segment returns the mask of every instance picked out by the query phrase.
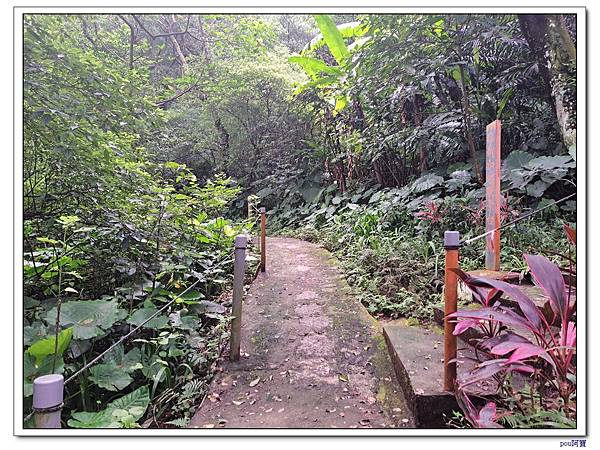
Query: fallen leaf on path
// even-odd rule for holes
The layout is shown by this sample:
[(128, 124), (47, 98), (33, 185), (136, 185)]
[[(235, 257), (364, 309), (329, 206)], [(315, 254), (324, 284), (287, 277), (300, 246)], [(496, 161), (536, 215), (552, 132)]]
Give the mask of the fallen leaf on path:
[(339, 374), (338, 378), (339, 378), (340, 381), (345, 382), (349, 382), (348, 375), (344, 374)]
[(257, 379), (252, 380), (249, 384), (250, 387), (255, 387), (260, 381), (260, 377), (255, 378)]
[(244, 400), (239, 401), (233, 400), (232, 403), (237, 406), (239, 406), (243, 404), (244, 402)]

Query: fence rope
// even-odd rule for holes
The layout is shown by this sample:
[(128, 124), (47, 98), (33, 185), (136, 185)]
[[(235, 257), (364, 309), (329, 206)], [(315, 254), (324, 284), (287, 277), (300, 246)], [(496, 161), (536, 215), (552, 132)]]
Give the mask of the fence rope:
[(472, 238), (465, 240), (460, 241), (459, 245), (469, 244), (482, 238), (490, 234), (517, 223), (525, 219), (538, 213), (543, 210), (560, 203), (576, 195), (576, 192), (569, 195), (551, 203), (540, 208), (534, 211), (528, 213), (502, 225)]
[(120, 339), (115, 342), (104, 351), (89, 362), (65, 380), (65, 385), (74, 379), (80, 374), (101, 359), (108, 353), (125, 341), (147, 323), (165, 310), (179, 299), (186, 293), (201, 281), (197, 280), (180, 294), (179, 294), (172, 300), (159, 309), (140, 324), (121, 337)]

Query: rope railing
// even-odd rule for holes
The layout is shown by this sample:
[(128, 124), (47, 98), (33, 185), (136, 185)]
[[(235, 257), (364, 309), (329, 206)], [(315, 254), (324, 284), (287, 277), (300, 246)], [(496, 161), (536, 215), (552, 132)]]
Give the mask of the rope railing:
[[(62, 383), (63, 387), (76, 378), (82, 373), (99, 361), (107, 354), (113, 350), (119, 345), (123, 343), (146, 324), (164, 311), (170, 306), (172, 305), (190, 290), (198, 284), (201, 280), (198, 280), (193, 283), (182, 292), (146, 319), (112, 344), (105, 350), (90, 361), (74, 373)], [(41, 413), (56, 412), (51, 410), (43, 411), (42, 410), (47, 408), (36, 408), (34, 404), (34, 409), (24, 417), (24, 422), (27, 422), (36, 412)], [(58, 406), (62, 407), (62, 401), (60, 405), (53, 407), (60, 411)]]
[(104, 351), (89, 362), (65, 380), (65, 384), (70, 382), (83, 372), (100, 360), (107, 354), (134, 334), (147, 323), (160, 314), (173, 304), (201, 281), (197, 280), (180, 294), (178, 294), (175, 298), (168, 302), (145, 320), (115, 342)]
[(558, 204), (576, 195), (576, 193), (573, 193), (560, 199), (550, 203), (538, 209), (531, 212), (525, 214), (513, 220), (493, 229), (469, 239), (460, 241), (458, 245), (466, 245), (485, 237), (495, 232), (503, 229), (515, 224), (540, 212), (550, 207)]
[[(62, 374), (51, 374), (38, 377), (34, 380), (34, 391), (33, 410), (23, 418), (26, 423), (35, 414), (36, 428), (61, 428), (61, 410), (63, 406), (63, 398), (64, 386), (72, 381), (103, 358), (118, 346), (125, 342), (145, 325), (162, 313), (179, 300), (202, 280), (197, 280), (143, 321), (113, 343), (107, 348), (71, 375), (65, 380)], [(243, 294), (243, 285), (245, 268), (246, 236), (240, 235), (235, 238), (234, 253), (234, 285), (232, 303), (232, 312), (233, 316), (230, 357), (234, 360), (239, 359), (239, 347), (241, 332), (241, 305)], [(252, 223), (252, 227), (260, 221), (261, 262), (258, 268), (264, 272), (266, 264), (266, 212), (264, 207), (259, 208), (253, 208), (260, 213)]]
[(457, 308), (458, 290), (457, 288), (458, 280), (455, 270), (459, 268), (459, 250), (462, 245), (469, 244), (507, 227), (511, 226), (536, 214), (571, 198), (577, 194), (573, 193), (562, 198), (521, 216), (511, 221), (494, 228), (472, 238), (464, 240), (460, 240), (460, 235), (458, 231), (445, 231), (444, 236), (445, 260), (444, 293), (444, 390), (450, 392), (454, 392), (457, 376), (457, 366), (456, 362), (457, 354), (457, 339), (454, 333), (455, 325), (454, 321), (449, 320), (448, 316), (456, 312)]

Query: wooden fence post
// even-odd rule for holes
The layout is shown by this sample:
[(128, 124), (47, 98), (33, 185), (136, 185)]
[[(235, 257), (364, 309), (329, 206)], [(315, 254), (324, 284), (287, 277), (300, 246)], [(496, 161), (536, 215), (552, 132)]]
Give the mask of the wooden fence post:
[(239, 235), (235, 237), (234, 252), (234, 272), (232, 302), (232, 311), (233, 319), (231, 328), (230, 349), (230, 361), (238, 361), (240, 356), (241, 329), (242, 313), (242, 307), (243, 291), (245, 271), (245, 256), (247, 244), (247, 236)]
[(459, 268), (459, 250), (460, 234), (456, 231), (447, 231), (444, 233), (445, 265), (444, 292), (445, 313), (444, 324), (444, 391), (454, 392), (454, 387), (457, 375), (457, 366), (456, 362), (457, 352), (457, 339), (454, 333), (455, 323), (449, 321), (448, 315), (457, 311), (457, 286), (458, 278), (456, 274), (449, 269)]
[(261, 272), (266, 272), (266, 209), (263, 207), (260, 208), (261, 218), (261, 269), (260, 267)]
[(61, 413), (63, 405), (64, 379), (63, 375), (59, 374), (50, 374), (35, 378), (33, 384), (33, 408), (35, 416), (35, 428), (61, 428)]
[[(486, 126), (486, 232), (494, 230), (500, 226), (500, 214), (501, 202), (500, 179), (501, 153), (501, 123), (499, 119)], [(500, 231), (497, 230), (486, 236), (486, 247), (485, 266), (487, 270), (500, 271)]]

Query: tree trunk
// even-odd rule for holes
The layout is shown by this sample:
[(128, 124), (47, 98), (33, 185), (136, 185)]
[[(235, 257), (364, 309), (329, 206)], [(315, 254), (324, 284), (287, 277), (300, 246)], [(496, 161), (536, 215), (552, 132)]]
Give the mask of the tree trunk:
[(471, 127), (470, 112), (470, 107), (465, 82), (464, 66), (459, 64), (460, 78), (460, 86), (462, 102), (463, 116), (463, 121), (465, 136), (471, 157), (473, 161), (473, 170), (479, 182), (483, 184), (483, 174), (477, 156), (476, 146)]
[(565, 23), (564, 16), (536, 15), (519, 15), (519, 22), (524, 36), (528, 43), (530, 49), (536, 58), (539, 72), (550, 95), (549, 100), (555, 111), (558, 124), (560, 128), (564, 144), (567, 148), (576, 143), (576, 50), (575, 43)]
[[(180, 73), (182, 77), (187, 73), (188, 69), (188, 65), (186, 59), (176, 38), (174, 35), (169, 35), (169, 40), (170, 40), (175, 54), (179, 63), (180, 67)], [(170, 17), (169, 28), (169, 32), (172, 33), (176, 31), (176, 23), (175, 16), (172, 14)]]
[[(428, 169), (427, 158), (427, 148), (425, 140), (422, 136), (419, 140), (418, 148), (419, 150), (419, 171), (421, 175), (425, 173)], [(420, 95), (413, 96), (414, 116), (414, 123), (416, 127), (420, 127), (422, 120), (422, 105), (423, 101)]]

